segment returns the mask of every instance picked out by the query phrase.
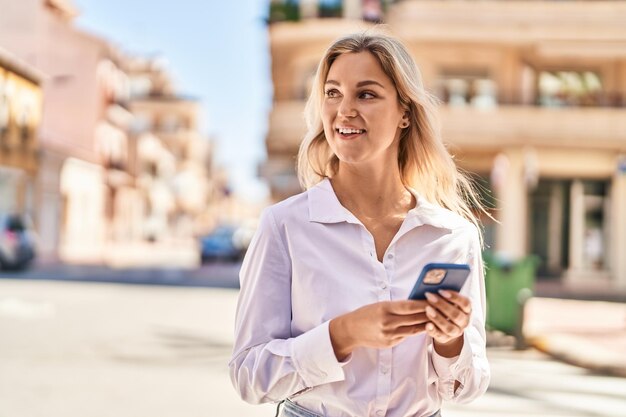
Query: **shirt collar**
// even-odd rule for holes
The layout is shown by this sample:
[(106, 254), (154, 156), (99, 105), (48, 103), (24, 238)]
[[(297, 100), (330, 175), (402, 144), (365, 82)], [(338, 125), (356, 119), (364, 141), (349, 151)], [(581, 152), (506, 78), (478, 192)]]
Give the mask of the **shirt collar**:
[(324, 223), (334, 223), (345, 222), (358, 224), (362, 224), (355, 216), (340, 203), (333, 189), (329, 178), (325, 178), (315, 186), (308, 190), (309, 220), (313, 222)]
[[(357, 224), (362, 224), (355, 216), (340, 203), (336, 195), (328, 178), (325, 178), (316, 185), (308, 190), (309, 220), (313, 222), (324, 223), (336, 223), (345, 222)], [(408, 212), (404, 223), (412, 228), (425, 224), (444, 229), (452, 230), (462, 225), (462, 218), (454, 213), (428, 201), (414, 190), (408, 189), (415, 197), (417, 203), (415, 207)]]

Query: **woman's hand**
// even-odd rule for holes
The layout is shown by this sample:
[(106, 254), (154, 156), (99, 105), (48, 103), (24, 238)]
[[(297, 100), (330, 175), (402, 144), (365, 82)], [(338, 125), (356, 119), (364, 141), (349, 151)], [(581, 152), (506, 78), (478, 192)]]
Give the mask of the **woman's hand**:
[(436, 352), (445, 357), (453, 357), (459, 354), (463, 346), (463, 335), (465, 328), (469, 325), (471, 313), (471, 304), (469, 299), (455, 291), (440, 291), (440, 296), (430, 293), (425, 294), (429, 304), (426, 308), (426, 314), (431, 323), (427, 324), (426, 329), (427, 333), (434, 339), (434, 345)]
[(365, 306), (331, 320), (329, 324), (329, 329), (332, 345), (338, 360), (343, 361), (356, 347), (388, 348), (398, 344), (407, 337), (425, 331), (429, 320), (426, 315), (427, 301), (405, 300), (379, 302)]

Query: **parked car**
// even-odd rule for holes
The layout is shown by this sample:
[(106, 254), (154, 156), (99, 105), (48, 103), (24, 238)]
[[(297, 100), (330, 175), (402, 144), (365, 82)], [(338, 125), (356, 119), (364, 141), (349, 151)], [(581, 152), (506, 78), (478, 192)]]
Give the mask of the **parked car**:
[(28, 217), (14, 214), (6, 214), (0, 213), (0, 269), (5, 269), (18, 270), (27, 268), (35, 258), (36, 254), (35, 245), (35, 238), (32, 223)]
[(211, 260), (219, 260), (217, 259), (236, 261), (243, 259), (246, 251), (251, 239), (251, 234), (248, 227), (232, 225), (220, 225), (210, 233), (200, 238), (200, 242), (201, 258), (203, 262)]
[(240, 249), (236, 247), (235, 242), (233, 238), (236, 230), (236, 226), (222, 225), (217, 227), (210, 233), (200, 238), (201, 254), (201, 258), (203, 262), (211, 260), (215, 260), (222, 259), (235, 261), (240, 259), (241, 253)]

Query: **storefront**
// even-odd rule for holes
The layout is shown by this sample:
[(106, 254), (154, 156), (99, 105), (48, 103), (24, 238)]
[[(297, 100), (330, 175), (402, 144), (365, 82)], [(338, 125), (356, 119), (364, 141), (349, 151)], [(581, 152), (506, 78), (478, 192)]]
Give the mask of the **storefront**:
[[(556, 151), (549, 149), (521, 147), (505, 149), (493, 156), (476, 153), (461, 156), (468, 168), (480, 173), (488, 190), (485, 195), (492, 197), (493, 213), (499, 224), (484, 218), (485, 242), (490, 250), (505, 258), (518, 259), (529, 254), (537, 256), (539, 261), (537, 273), (539, 279), (559, 279), (564, 284), (582, 288), (595, 285), (607, 288), (626, 288), (626, 263), (623, 253), (626, 242), (626, 158), (612, 151), (568, 150)], [(492, 165), (487, 168), (488, 160)]]
[(40, 121), (41, 114), (42, 96), (39, 84), (39, 76), (32, 70), (20, 63), (12, 61), (0, 50), (0, 211), (7, 212), (32, 214), (34, 207), (34, 186), (37, 169), (37, 145), (36, 134)]
[(90, 163), (74, 158), (67, 158), (63, 164), (60, 179), (60, 185), (62, 202), (60, 227), (62, 231), (62, 236), (59, 254), (63, 261), (74, 263), (93, 263), (102, 261), (106, 227), (104, 220), (105, 200), (106, 189), (104, 182), (104, 172), (101, 166)]

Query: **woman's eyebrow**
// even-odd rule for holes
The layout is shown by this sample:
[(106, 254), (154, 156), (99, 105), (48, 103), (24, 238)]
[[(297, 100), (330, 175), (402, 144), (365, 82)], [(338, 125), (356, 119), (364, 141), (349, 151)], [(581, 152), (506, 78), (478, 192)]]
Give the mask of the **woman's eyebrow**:
[(376, 81), (372, 80), (366, 80), (358, 83), (357, 84), (357, 88), (358, 88), (369, 85), (376, 85), (384, 89), (385, 87), (380, 83)]
[[(361, 81), (357, 83), (356, 87), (358, 88), (369, 85), (376, 85), (384, 89), (385, 87), (380, 83), (376, 81), (372, 80), (364, 80), (366, 81)], [(333, 85), (340, 86), (340, 83), (334, 80), (327, 80), (325, 84), (331, 84)]]

